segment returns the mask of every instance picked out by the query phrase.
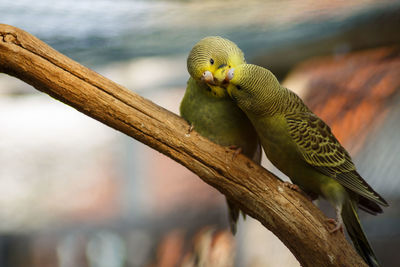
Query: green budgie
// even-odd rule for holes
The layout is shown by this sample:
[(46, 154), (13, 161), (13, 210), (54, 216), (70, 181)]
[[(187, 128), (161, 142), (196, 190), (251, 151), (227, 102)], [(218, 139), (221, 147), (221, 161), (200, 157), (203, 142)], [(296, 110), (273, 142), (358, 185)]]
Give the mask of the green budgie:
[(229, 83), (226, 88), (228, 93), (237, 104), (246, 114), (256, 129), (267, 157), (275, 166), (289, 177), (293, 183), (297, 185), (308, 194), (321, 196), (328, 200), (335, 208), (337, 218), (335, 222), (335, 228), (330, 232), (343, 231), (343, 222), (357, 251), (370, 266), (379, 266), (377, 259), (362, 229), (357, 213), (357, 206), (372, 214), (383, 213), (379, 205), (388, 206), (387, 202), (377, 193), (367, 183), (358, 173), (349, 154), (342, 146), (325, 123), (311, 111), (295, 93), (281, 86), (275, 76), (267, 69), (252, 64), (243, 64), (224, 72), (225, 78)]
[[(218, 37), (206, 37), (198, 42), (193, 48), (190, 53), (187, 62), (188, 70), (191, 76), (188, 81), (186, 91), (180, 106), (180, 114), (198, 133), (216, 143), (223, 146), (233, 146), (240, 149), (242, 153), (258, 163), (261, 161), (261, 146), (256, 132), (248, 119), (241, 109), (237, 107), (227, 94), (225, 89), (218, 86), (222, 81), (214, 80), (214, 73), (218, 70), (228, 67), (234, 67), (245, 62), (242, 51), (231, 41)], [(233, 234), (236, 232), (236, 225), (240, 212), (239, 208), (235, 206), (233, 202), (227, 199), (229, 214), (230, 227)]]

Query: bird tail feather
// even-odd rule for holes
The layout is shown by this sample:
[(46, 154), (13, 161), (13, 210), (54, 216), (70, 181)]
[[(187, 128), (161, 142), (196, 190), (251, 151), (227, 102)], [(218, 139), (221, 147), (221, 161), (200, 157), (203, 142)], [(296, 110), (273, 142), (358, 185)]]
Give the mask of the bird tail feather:
[(237, 223), (239, 218), (240, 210), (234, 203), (227, 198), (226, 199), (226, 200), (228, 208), (228, 212), (230, 228), (233, 235), (235, 235), (237, 230)]
[(349, 199), (345, 201), (342, 211), (342, 217), (348, 233), (358, 254), (362, 257), (367, 264), (372, 267), (379, 267), (378, 261), (369, 243), (360, 223), (357, 213), (356, 208), (354, 201)]

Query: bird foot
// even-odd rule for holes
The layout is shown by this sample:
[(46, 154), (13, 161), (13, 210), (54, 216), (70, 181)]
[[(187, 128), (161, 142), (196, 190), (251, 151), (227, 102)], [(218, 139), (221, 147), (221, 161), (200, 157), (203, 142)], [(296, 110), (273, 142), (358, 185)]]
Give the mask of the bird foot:
[(292, 183), (286, 181), (282, 183), (284, 184), (283, 185), (288, 188), (292, 190), (296, 191), (300, 193), (304, 193), (303, 192), (300, 188), (300, 187)]
[(188, 129), (186, 133), (186, 136), (189, 136), (191, 132), (192, 132), (194, 128), (194, 124), (190, 124), (190, 127), (189, 125)]
[(295, 184), (285, 181), (284, 180), (283, 185), (286, 187), (290, 189), (298, 192), (304, 196), (309, 200), (312, 202), (312, 201), (316, 199), (316, 197), (311, 196), (305, 192), (298, 186)]
[(325, 220), (327, 221), (326, 222), (334, 225), (334, 228), (332, 229), (328, 229), (329, 233), (333, 234), (334, 233), (340, 230), (340, 232), (344, 233), (343, 223), (341, 223), (334, 219), (330, 218)]
[(241, 152), (242, 154), (242, 148), (235, 145), (231, 145), (230, 147), (229, 145), (229, 149), (234, 150), (233, 157), (232, 155), (232, 160), (234, 160)]

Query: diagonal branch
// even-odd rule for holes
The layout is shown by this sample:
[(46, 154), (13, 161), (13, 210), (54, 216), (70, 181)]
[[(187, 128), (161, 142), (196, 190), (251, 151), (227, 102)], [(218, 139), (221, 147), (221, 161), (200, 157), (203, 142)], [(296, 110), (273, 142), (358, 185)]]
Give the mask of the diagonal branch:
[(286, 188), (275, 176), (243, 155), (239, 155), (232, 161), (232, 150), (217, 145), (200, 136), (195, 132), (187, 133), (188, 125), (183, 119), (165, 109), (113, 82), (59, 53), (29, 33), (8, 25), (0, 24), (0, 71), (16, 77), (30, 84), (39, 90), (73, 107), (79, 111), (107, 125), (132, 137), (177, 161), (195, 173), (204, 181), (236, 201), (245, 212), (259, 221), (281, 239), (284, 244), (289, 248), (303, 266), (367, 266), (341, 234), (330, 234), (327, 230), (328, 225), (323, 221), (327, 218), (309, 201), (299, 194)]

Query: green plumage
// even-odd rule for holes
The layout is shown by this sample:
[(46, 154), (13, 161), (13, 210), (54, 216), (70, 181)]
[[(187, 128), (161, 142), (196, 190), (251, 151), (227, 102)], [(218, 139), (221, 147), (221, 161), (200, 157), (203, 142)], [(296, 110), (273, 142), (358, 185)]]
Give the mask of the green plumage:
[[(244, 113), (230, 98), (226, 93), (225, 89), (219, 87), (215, 78), (212, 80), (213, 84), (209, 85), (202, 78), (205, 71), (209, 72), (214, 76), (216, 71), (220, 71), (230, 66), (235, 66), (239, 63), (244, 63), (243, 53), (235, 44), (228, 40), (218, 37), (207, 37), (198, 42), (194, 47), (188, 57), (188, 69), (191, 76), (188, 81), (186, 91), (180, 106), (180, 114), (198, 133), (216, 143), (223, 146), (235, 146), (242, 149), (242, 153), (258, 163), (261, 161), (261, 146), (255, 130), (251, 123)], [(236, 232), (236, 225), (240, 212), (239, 208), (231, 201), (227, 198), (230, 226), (233, 234)]]
[(246, 116), (240, 108), (228, 97), (217, 98), (213, 96), (209, 87), (205, 83), (198, 82), (189, 77), (185, 94), (180, 107), (180, 114), (188, 123), (193, 125), (195, 130), (201, 135), (222, 146), (229, 146), (234, 145), (241, 148), (243, 154), (254, 160), (259, 160), (260, 154), (258, 139), (255, 130)]
[(372, 214), (381, 213), (382, 210), (379, 205), (388, 206), (387, 202), (367, 184), (357, 172), (349, 154), (336, 139), (327, 125), (311, 111), (295, 93), (281, 86), (273, 74), (268, 70), (258, 66), (247, 64), (243, 64), (229, 71), (228, 75), (230, 80), (227, 90), (236, 103), (246, 114), (256, 129), (266, 154), (270, 161), (296, 184), (307, 193), (324, 197), (335, 207), (337, 214), (338, 226), (344, 223), (354, 245), (358, 252), (370, 266), (378, 266), (377, 260), (369, 244), (360, 224), (356, 210), (356, 204)]
[[(261, 149), (256, 132), (245, 114), (235, 104), (229, 97), (215, 97), (212, 93), (210, 88), (204, 83), (195, 81), (193, 78), (189, 78), (185, 94), (180, 107), (180, 113), (183, 118), (191, 124), (198, 133), (216, 143), (223, 146), (236, 146), (242, 148), (242, 153), (255, 161), (260, 164), (261, 156)], [(236, 233), (236, 223), (240, 213), (238, 208), (231, 202), (227, 199), (229, 211), (230, 224), (232, 232)]]

